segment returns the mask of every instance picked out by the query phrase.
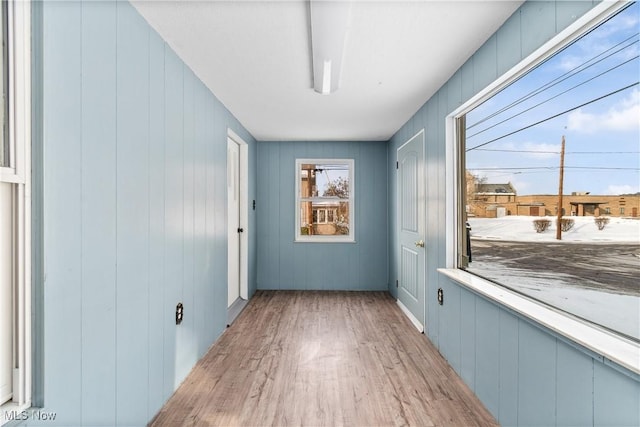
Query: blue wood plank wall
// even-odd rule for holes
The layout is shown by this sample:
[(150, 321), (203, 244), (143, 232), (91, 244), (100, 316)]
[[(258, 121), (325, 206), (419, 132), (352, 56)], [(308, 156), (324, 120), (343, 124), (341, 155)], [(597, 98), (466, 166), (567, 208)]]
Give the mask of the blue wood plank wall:
[[(638, 376), (543, 329), (460, 286), (437, 272), (437, 268), (445, 267), (445, 188), (445, 116), (450, 113), (593, 7), (598, 2), (584, 1), (533, 1), (524, 3), (504, 24), (392, 138), (388, 147), (389, 201), (396, 200), (395, 160), (397, 148), (422, 128), (426, 130), (427, 192), (427, 259), (426, 290), (427, 300), (426, 333), (460, 376), (473, 390), (503, 426), (596, 425), (640, 426), (640, 384)], [(389, 291), (395, 295), (394, 281), (397, 276), (397, 252), (395, 233), (396, 211), (392, 203), (389, 215), (390, 230)], [(438, 287), (443, 287), (446, 302), (442, 307), (437, 304), (435, 294)]]
[[(145, 21), (128, 2), (46, 2), (34, 4), (41, 29), (42, 48), (33, 62), (42, 68), (42, 89), (34, 94), (42, 103), (41, 141), (35, 145), (44, 173), (42, 184), (43, 273), (35, 279), (44, 294), (43, 395), (39, 397), (47, 410), (57, 412), (57, 418), (46, 425), (144, 425), (152, 418), (226, 326), (227, 291), (226, 136), (230, 127), (249, 144), (249, 199), (255, 199), (256, 144), (252, 137)], [(250, 250), (250, 296), (256, 289), (255, 249)], [(251, 247), (255, 247), (255, 217), (250, 211), (248, 228)], [(184, 303), (184, 322), (175, 326), (175, 308), (178, 301)]]
[[(387, 211), (388, 207), (387, 188), (387, 148), (385, 142), (258, 142), (257, 179), (258, 183), (257, 216), (258, 235), (257, 242), (257, 283), (259, 289), (286, 289), (363, 290), (387, 290), (388, 230)], [(355, 243), (294, 243), (295, 225), (295, 158), (352, 158), (355, 162)]]

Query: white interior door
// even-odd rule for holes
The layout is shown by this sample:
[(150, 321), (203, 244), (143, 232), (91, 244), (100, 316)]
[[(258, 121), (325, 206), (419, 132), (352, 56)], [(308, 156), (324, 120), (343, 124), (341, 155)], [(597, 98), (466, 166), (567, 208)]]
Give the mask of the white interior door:
[(227, 182), (228, 186), (228, 307), (232, 305), (240, 296), (240, 289), (241, 277), (240, 266), (241, 244), (241, 237), (243, 230), (240, 220), (240, 203), (241, 199), (240, 146), (230, 138), (228, 138), (228, 151), (227, 164), (228, 178)]
[(12, 268), (13, 262), (12, 249), (13, 245), (12, 184), (0, 182), (0, 404), (12, 399), (13, 345), (12, 327), (13, 309), (13, 275)]
[(399, 255), (398, 301), (400, 306), (420, 331), (424, 331), (425, 287), (425, 241), (424, 228), (425, 208), (424, 155), (424, 132), (423, 130), (399, 148), (397, 153), (398, 165), (397, 187), (398, 203)]

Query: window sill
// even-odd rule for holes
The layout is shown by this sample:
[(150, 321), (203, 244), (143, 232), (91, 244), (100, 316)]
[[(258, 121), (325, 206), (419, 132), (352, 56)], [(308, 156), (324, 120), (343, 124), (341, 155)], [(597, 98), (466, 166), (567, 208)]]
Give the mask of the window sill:
[(357, 243), (354, 239), (349, 237), (347, 238), (325, 237), (303, 238), (298, 237), (294, 241), (294, 243)]
[(565, 313), (558, 311), (510, 290), (499, 286), (489, 281), (459, 269), (452, 269), (440, 268), (439, 272), (465, 287), (537, 323), (636, 374), (640, 375), (640, 345), (589, 323), (573, 317)]

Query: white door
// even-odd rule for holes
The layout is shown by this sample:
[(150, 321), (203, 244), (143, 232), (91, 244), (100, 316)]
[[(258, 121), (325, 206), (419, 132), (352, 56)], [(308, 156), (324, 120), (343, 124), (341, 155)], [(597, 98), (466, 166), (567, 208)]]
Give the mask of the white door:
[(241, 187), (240, 178), (240, 146), (233, 139), (228, 138), (228, 151), (227, 164), (228, 178), (227, 182), (228, 186), (228, 307), (232, 305), (240, 296), (240, 266), (241, 234), (243, 231), (240, 221), (240, 191)]
[(397, 182), (398, 208), (399, 251), (398, 303), (414, 324), (422, 333), (424, 329), (425, 287), (425, 245), (424, 224), (425, 212), (424, 151), (424, 132), (423, 130), (398, 149), (397, 156), (398, 161)]
[(12, 253), (13, 238), (12, 200), (12, 184), (0, 182), (0, 405), (12, 398), (12, 362), (13, 339), (12, 335), (13, 299), (12, 290), (13, 286), (12, 273), (13, 258)]

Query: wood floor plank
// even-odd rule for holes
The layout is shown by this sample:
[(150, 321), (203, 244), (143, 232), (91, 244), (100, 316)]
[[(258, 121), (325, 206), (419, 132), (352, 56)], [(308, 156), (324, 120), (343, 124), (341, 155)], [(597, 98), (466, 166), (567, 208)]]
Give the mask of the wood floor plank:
[(431, 344), (405, 317), (389, 294), (382, 292), (259, 291), (234, 323), (198, 363), (184, 382), (152, 421), (150, 426), (266, 426), (498, 426), (494, 419)]

